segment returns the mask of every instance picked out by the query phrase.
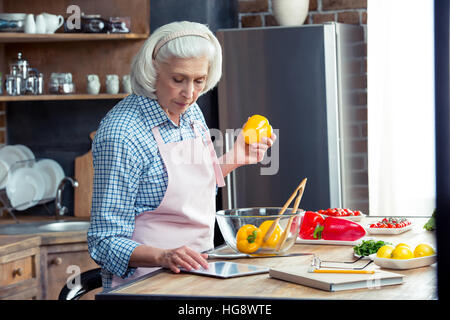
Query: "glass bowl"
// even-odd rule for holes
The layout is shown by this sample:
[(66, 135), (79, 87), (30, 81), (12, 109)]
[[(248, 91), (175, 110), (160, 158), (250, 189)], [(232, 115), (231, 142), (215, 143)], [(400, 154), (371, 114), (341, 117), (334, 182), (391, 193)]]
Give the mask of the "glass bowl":
[[(278, 215), (282, 208), (274, 207), (262, 208), (247, 208), (223, 210), (217, 212), (216, 217), (221, 233), (228, 246), (238, 253), (259, 254), (277, 254), (284, 253), (290, 249), (295, 242), (298, 235), (300, 223), (300, 217), (304, 211), (299, 209), (294, 215), (291, 208), (286, 209), (282, 217)], [(257, 238), (257, 251), (254, 247), (249, 252), (245, 246), (239, 246), (240, 250), (238, 249), (237, 240), (238, 231), (245, 225), (252, 225), (260, 229), (261, 234)], [(279, 223), (271, 237), (265, 242), (261, 241), (264, 237), (271, 224), (280, 217)], [(280, 242), (284, 231), (290, 222), (290, 226), (285, 241), (280, 247)], [(251, 236), (248, 242), (252, 242)], [(250, 233), (254, 229), (249, 229)]]

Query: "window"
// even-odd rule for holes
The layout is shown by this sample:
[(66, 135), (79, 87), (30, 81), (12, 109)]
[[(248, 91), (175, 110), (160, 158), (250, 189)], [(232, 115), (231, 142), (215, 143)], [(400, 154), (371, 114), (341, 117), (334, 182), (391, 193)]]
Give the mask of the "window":
[(367, 41), (368, 45), (368, 139), (369, 206), (371, 215), (381, 216), (394, 215), (417, 216), (430, 216), (435, 207), (435, 134), (434, 99), (434, 2), (430, 0), (368, 0), (368, 11)]

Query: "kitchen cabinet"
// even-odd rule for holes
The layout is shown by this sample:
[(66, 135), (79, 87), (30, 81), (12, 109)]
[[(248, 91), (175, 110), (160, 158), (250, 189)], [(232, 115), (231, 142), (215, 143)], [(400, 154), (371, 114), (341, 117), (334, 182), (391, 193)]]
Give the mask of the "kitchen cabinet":
[(41, 239), (37, 236), (11, 236), (13, 237), (0, 238), (0, 300), (18, 300), (41, 299), (40, 276), (40, 249)]
[[(66, 18), (72, 14), (66, 14), (68, 6), (76, 4), (84, 14), (100, 14), (102, 18), (117, 17), (131, 17), (130, 33), (123, 34), (91, 33), (63, 33), (62, 27), (53, 34), (32, 34), (5, 32), (0, 32), (0, 71), (4, 76), (9, 73), (9, 64), (16, 59), (19, 51), (32, 67), (37, 69), (44, 74), (44, 94), (15, 96), (0, 95), (0, 110), (6, 110), (6, 144), (22, 144), (28, 146), (35, 154), (36, 159), (50, 158), (58, 162), (62, 167), (66, 176), (74, 176), (74, 159), (90, 149), (89, 133), (95, 130), (106, 112), (127, 95), (120, 86), (119, 94), (107, 94), (105, 82), (107, 74), (117, 74), (120, 79), (130, 73), (130, 66), (133, 58), (150, 34), (150, 0), (111, 1), (107, 0), (81, 0), (74, 3), (68, 0), (44, 1), (25, 0), (21, 1), (7, 0), (0, 0), (0, 12), (11, 13), (31, 13), (37, 15), (43, 12), (62, 16)], [(50, 76), (52, 72), (71, 73), (75, 87), (75, 94), (50, 94), (48, 88)], [(98, 74), (101, 86), (99, 95), (87, 94), (85, 77), (89, 74)], [(63, 196), (64, 203), (72, 214), (74, 206), (74, 197), (66, 192)], [(33, 214), (46, 214), (45, 210), (38, 206), (26, 211)]]
[(57, 300), (62, 287), (66, 284), (68, 278), (74, 275), (74, 271), (79, 271), (80, 273), (99, 267), (89, 256), (86, 240), (81, 242), (77, 242), (57, 244), (49, 244), (41, 246), (41, 258), (40, 262), (41, 274), (42, 299), (47, 300)]
[[(68, 280), (77, 272), (81, 273), (99, 267), (89, 256), (86, 231), (68, 231), (64, 232), (39, 233), (32, 235), (0, 235), (0, 299), (14, 299), (21, 300), (26, 299), (57, 300), (61, 290)], [(52, 220), (54, 218), (42, 217), (35, 217), (20, 214), (16, 217), (21, 223)], [(15, 223), (11, 218), (1, 217), (0, 224), (10, 224)], [(86, 294), (82, 299), (94, 299), (94, 292)], [(80, 220), (73, 218), (65, 218), (69, 220)]]
[[(118, 74), (120, 78), (124, 75), (129, 73), (129, 67), (132, 59), (150, 33), (149, 27), (150, 1), (146, 0), (113, 1), (105, 0), (81, 0), (76, 3), (84, 14), (99, 14), (106, 19), (110, 17), (131, 17), (130, 33), (122, 34), (114, 34), (62, 33), (62, 26), (55, 34), (33, 34), (0, 32), (0, 66), (4, 76), (9, 70), (9, 63), (16, 59), (18, 52), (22, 52), (24, 58), (30, 63), (31, 67), (36, 68), (44, 74), (44, 87), (48, 83), (51, 72), (68, 72), (72, 73), (77, 95), (71, 95), (55, 96), (46, 94), (40, 97), (32, 96), (11, 97), (3, 96), (0, 102), (15, 101), (66, 99), (74, 100), (122, 98), (126, 95), (109, 95), (105, 93), (105, 87), (104, 83), (106, 74)], [(45, 12), (62, 16), (66, 18), (73, 13), (67, 14), (67, 8), (74, 3), (68, 0), (42, 2), (29, 0), (20, 1), (8, 0), (0, 0), (0, 11), (6, 13), (31, 13), (35, 15)], [(98, 74), (102, 83), (102, 95), (86, 95), (86, 74)]]

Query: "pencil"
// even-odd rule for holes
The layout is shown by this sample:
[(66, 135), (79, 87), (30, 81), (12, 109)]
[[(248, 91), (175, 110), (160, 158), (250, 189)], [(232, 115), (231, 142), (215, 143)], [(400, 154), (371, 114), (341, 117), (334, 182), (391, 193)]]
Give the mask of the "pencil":
[(319, 273), (337, 273), (356, 274), (373, 274), (376, 272), (373, 270), (354, 270), (348, 269), (350, 270), (344, 269), (334, 269), (336, 270), (330, 269), (315, 269), (310, 272)]

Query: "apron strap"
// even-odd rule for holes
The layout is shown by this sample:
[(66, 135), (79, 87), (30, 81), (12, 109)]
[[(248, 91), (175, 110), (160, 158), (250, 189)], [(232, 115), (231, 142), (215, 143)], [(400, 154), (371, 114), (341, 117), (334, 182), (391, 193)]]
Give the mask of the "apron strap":
[(225, 186), (225, 182), (223, 176), (222, 170), (221, 170), (219, 162), (208, 130), (205, 128), (201, 122), (197, 120), (192, 120), (191, 124), (195, 132), (196, 136), (201, 136), (197, 130), (194, 124), (196, 124), (200, 126), (204, 131), (206, 135), (207, 145), (207, 146), (209, 150), (215, 172), (216, 180), (218, 187), (222, 187)]
[(161, 135), (159, 131), (159, 126), (156, 126), (152, 128), (152, 132), (156, 141), (159, 147), (164, 145), (164, 142)]

